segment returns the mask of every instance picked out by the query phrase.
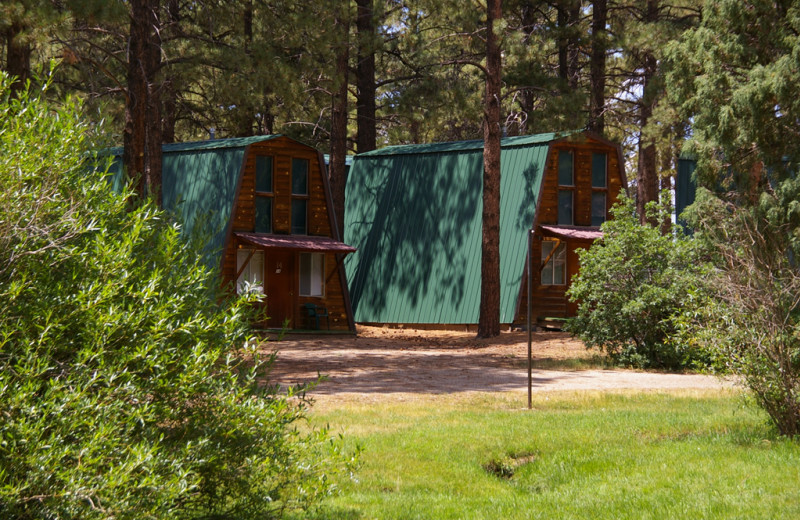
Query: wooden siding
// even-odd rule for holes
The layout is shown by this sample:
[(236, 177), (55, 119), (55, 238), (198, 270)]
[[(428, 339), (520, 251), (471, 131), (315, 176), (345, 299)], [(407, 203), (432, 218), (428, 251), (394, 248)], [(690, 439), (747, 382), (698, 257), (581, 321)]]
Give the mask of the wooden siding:
[[(591, 241), (562, 239), (567, 248), (566, 285), (542, 285), (539, 267), (541, 260), (541, 245), (544, 237), (539, 230), (539, 225), (558, 225), (558, 157), (560, 151), (567, 150), (574, 152), (574, 226), (591, 226), (591, 209), (592, 185), (591, 173), (593, 153), (603, 153), (607, 155), (607, 181), (606, 218), (610, 217), (608, 211), (616, 201), (623, 184), (623, 179), (617, 148), (589, 138), (584, 142), (563, 141), (554, 143), (551, 147), (541, 194), (540, 205), (537, 215), (537, 230), (533, 241), (531, 253), (534, 259), (534, 269), (532, 282), (533, 302), (532, 315), (533, 319), (548, 317), (573, 317), (577, 311), (577, 305), (569, 302), (566, 296), (566, 291), (571, 282), (571, 278), (579, 271), (578, 249), (587, 248), (591, 245)], [(518, 312), (516, 322), (525, 323), (527, 316), (527, 268), (520, 289)]]
[[(332, 229), (327, 205), (326, 185), (322, 177), (324, 173), (316, 150), (290, 139), (281, 137), (267, 141), (252, 144), (246, 157), (233, 217), (232, 232), (255, 232), (255, 165), (257, 156), (273, 157), (273, 234), (289, 234), (291, 230), (291, 163), (294, 158), (307, 159), (309, 164), (307, 224), (308, 235), (332, 237)], [(350, 330), (345, 301), (345, 294), (338, 271), (343, 268), (335, 253), (325, 253), (325, 282), (324, 297), (299, 297), (299, 252), (291, 252), (294, 261), (292, 285), (288, 295), (278, 296), (289, 300), (291, 328), (307, 328), (306, 312), (303, 305), (309, 302), (327, 308), (330, 318), (330, 329), (335, 330)], [(236, 257), (238, 248), (249, 249), (254, 247), (231, 238), (225, 250), (221, 267), (223, 280), (234, 290), (237, 267)], [(265, 271), (264, 276), (265, 288), (269, 283), (270, 271), (275, 269), (270, 262), (270, 249), (265, 254)], [(327, 328), (324, 319), (320, 323), (321, 328)], [(269, 325), (276, 326), (275, 320), (270, 320)]]
[(277, 138), (272, 140), (256, 143), (250, 146), (250, 151), (245, 160), (244, 170), (233, 225), (233, 231), (253, 231), (255, 222), (255, 168), (256, 156), (268, 156), (273, 158), (273, 234), (289, 234), (291, 230), (291, 163), (293, 158), (305, 159), (309, 161), (309, 188), (307, 221), (309, 235), (322, 236), (332, 236), (327, 207), (325, 191), (319, 157), (316, 150), (286, 138)]
[(552, 145), (548, 162), (537, 219), (538, 225), (558, 225), (558, 156), (560, 151), (567, 150), (574, 152), (574, 178), (575, 192), (573, 204), (574, 208), (574, 226), (591, 226), (591, 207), (592, 187), (591, 170), (593, 153), (604, 153), (608, 156), (607, 171), (608, 196), (606, 198), (606, 213), (616, 200), (622, 187), (622, 178), (618, 156), (616, 148), (588, 138), (585, 143), (565, 141), (557, 142)]

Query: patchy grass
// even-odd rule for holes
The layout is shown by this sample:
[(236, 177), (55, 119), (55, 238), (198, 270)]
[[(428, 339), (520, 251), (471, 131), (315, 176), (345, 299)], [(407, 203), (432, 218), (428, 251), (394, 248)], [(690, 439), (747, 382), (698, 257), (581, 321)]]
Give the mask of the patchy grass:
[(704, 519), (775, 519), (800, 517), (800, 443), (774, 436), (761, 412), (743, 405), (743, 397), (735, 392), (686, 391), (678, 393), (619, 392), (553, 393), (534, 395), (534, 410), (525, 409), (525, 394), (460, 394), (417, 397), (407, 401), (322, 403), (312, 411), (313, 420), (343, 431), (348, 442), (363, 446), (362, 466), (353, 480), (338, 482), (342, 494), (327, 501), (314, 519), (462, 519), (519, 518), (654, 519), (681, 518)]

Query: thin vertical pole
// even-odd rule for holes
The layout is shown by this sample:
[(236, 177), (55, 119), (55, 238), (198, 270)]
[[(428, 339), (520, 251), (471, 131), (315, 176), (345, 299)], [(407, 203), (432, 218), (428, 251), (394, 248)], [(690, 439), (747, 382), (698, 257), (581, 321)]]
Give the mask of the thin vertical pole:
[(532, 249), (533, 239), (533, 228), (528, 233), (528, 256), (529, 258), (527, 284), (527, 319), (528, 341), (527, 345), (528, 361), (528, 409), (532, 409), (532, 285), (533, 261)]

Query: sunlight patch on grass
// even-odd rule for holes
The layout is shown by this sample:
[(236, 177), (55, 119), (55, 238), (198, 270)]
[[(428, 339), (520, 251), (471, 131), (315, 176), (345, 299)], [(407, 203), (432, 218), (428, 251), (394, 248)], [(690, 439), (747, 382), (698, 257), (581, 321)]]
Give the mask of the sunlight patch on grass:
[(800, 518), (797, 469), (800, 465), (800, 444), (775, 436), (760, 411), (743, 405), (742, 395), (733, 391), (690, 391), (674, 392), (566, 392), (534, 395), (534, 410), (525, 409), (525, 395), (518, 392), (494, 394), (477, 393), (418, 397), (401, 402), (340, 402), (313, 409), (312, 418), (343, 432), (349, 443), (363, 445), (362, 465), (354, 480), (340, 482), (342, 494), (329, 500), (316, 518), (607, 518), (611, 519), (670, 518)]

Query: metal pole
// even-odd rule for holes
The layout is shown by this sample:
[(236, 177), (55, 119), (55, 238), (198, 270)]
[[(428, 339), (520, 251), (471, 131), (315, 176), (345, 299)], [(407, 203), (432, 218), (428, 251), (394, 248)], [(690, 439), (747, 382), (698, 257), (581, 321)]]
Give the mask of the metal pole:
[(529, 260), (528, 267), (527, 290), (527, 319), (528, 341), (527, 346), (528, 352), (528, 409), (532, 409), (532, 284), (533, 260), (532, 250), (533, 236), (533, 228), (528, 233), (528, 254)]

